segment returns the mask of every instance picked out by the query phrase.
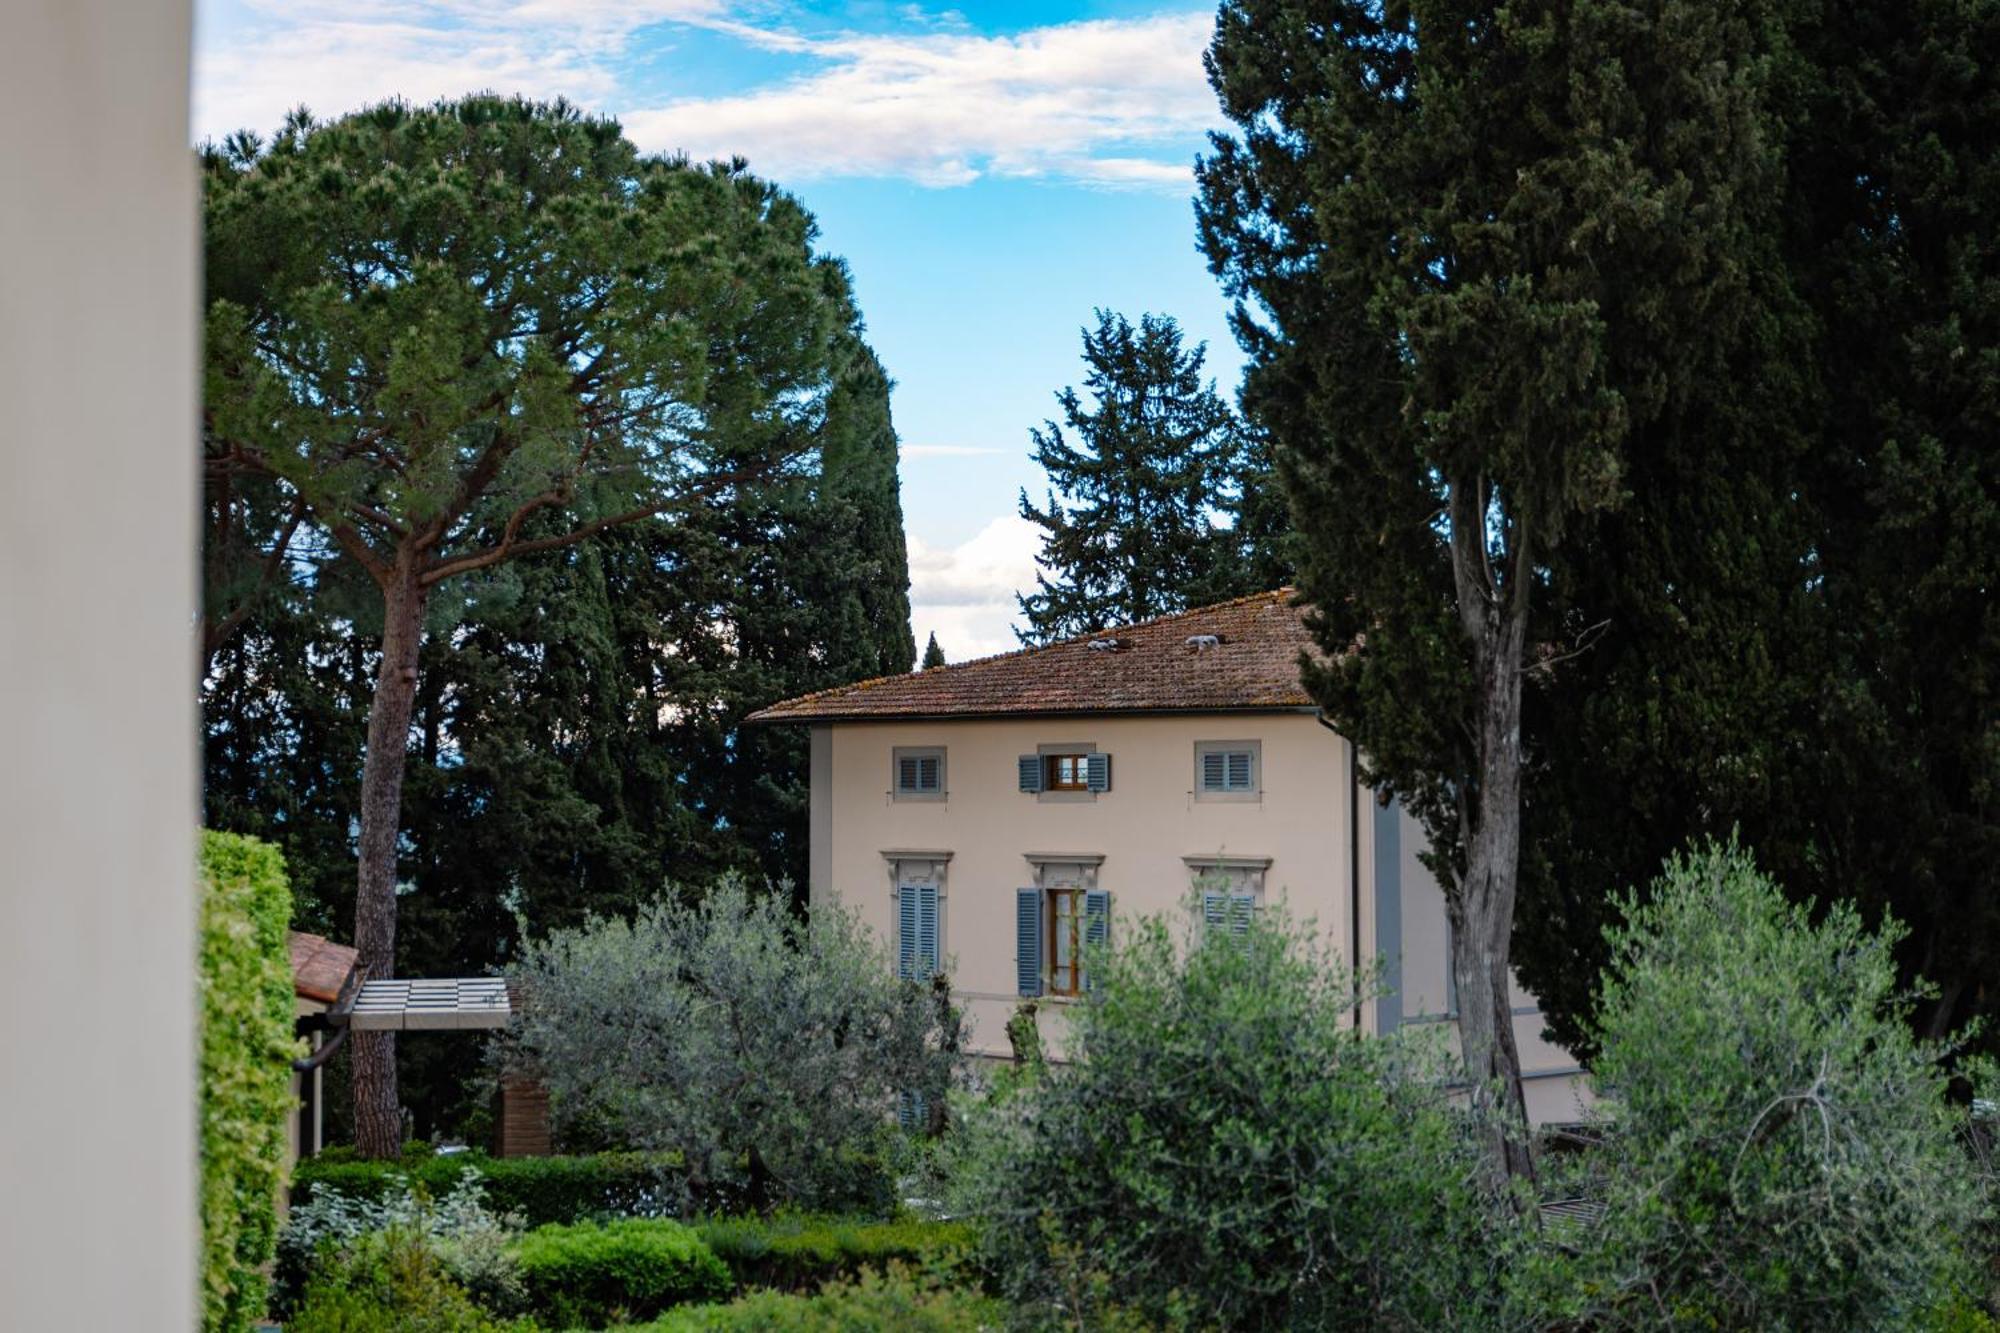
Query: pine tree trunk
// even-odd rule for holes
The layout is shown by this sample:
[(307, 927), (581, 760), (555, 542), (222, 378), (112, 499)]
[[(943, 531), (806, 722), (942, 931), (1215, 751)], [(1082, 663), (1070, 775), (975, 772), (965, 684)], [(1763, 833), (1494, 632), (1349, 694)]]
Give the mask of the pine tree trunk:
[(1454, 930), (1453, 964), (1461, 1045), (1476, 1108), (1492, 1117), (1488, 1158), (1495, 1185), (1534, 1180), (1535, 1171), (1527, 1136), (1519, 1057), (1513, 1033), (1510, 960), (1511, 928), (1517, 891), (1521, 833), (1522, 752), (1520, 739), (1522, 671), (1527, 615), (1526, 588), (1516, 588), (1489, 621), (1490, 628), (1478, 652), (1480, 704), (1480, 777), (1463, 878), (1448, 908)]
[[(415, 696), (427, 589), (418, 582), (416, 553), (404, 550), (385, 583), (382, 651), (371, 708), (362, 783), (355, 940), (360, 962), (371, 979), (392, 977), (395, 969), (396, 888), (401, 794)], [(357, 1149), (366, 1157), (389, 1158), (401, 1151), (401, 1118), (392, 1033), (356, 1032), (352, 1039), (352, 1092)]]

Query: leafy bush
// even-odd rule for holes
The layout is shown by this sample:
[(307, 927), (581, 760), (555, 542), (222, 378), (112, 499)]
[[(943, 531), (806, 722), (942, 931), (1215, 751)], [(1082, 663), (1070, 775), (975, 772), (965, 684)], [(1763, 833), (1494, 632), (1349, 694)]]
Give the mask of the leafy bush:
[(1205, 932), (1195, 911), (1180, 932), (1158, 918), (1132, 925), (1119, 948), (1093, 964), (1094, 994), (1073, 1011), (1069, 1063), (1051, 1065), (968, 1114), (958, 1175), (959, 1203), (975, 1217), (1004, 1292), (1024, 1308), (1069, 1310), (1077, 1320), (1111, 1302), (1155, 1322), (1236, 1329), (1295, 1328), (1430, 1329), (1473, 1325), (1488, 1312), (1509, 1230), (1481, 1194), (1477, 1139), (1449, 1102), (1440, 1050), (1360, 1035), (1346, 1024), (1358, 990), (1319, 936), (1272, 911), (1260, 913), (1241, 936)]
[(870, 1222), (783, 1215), (773, 1219), (745, 1218), (710, 1219), (696, 1224), (695, 1230), (743, 1286), (811, 1290), (831, 1281), (856, 1277), (864, 1268), (881, 1269), (894, 1262), (938, 1276), (955, 1275), (965, 1268), (976, 1240), (975, 1230), (967, 1223), (913, 1220)]
[(886, 1207), (893, 1201), (880, 1150), (899, 1091), (915, 1089), (942, 1095), (957, 1044), (927, 986), (901, 981), (850, 910), (821, 906), (803, 923), (791, 916), (782, 894), (751, 895), (740, 882), (725, 881), (692, 907), (665, 901), (640, 910), (633, 920), (598, 919), (528, 946), (519, 973), (533, 1001), (507, 1037), (506, 1059), (540, 1071), (559, 1126), (581, 1122), (608, 1127), (632, 1145), (678, 1155), (683, 1208), (783, 1204), (817, 1208)]
[(860, 1333), (864, 1330), (897, 1330), (901, 1333), (967, 1333), (1004, 1327), (1004, 1309), (991, 1299), (914, 1279), (898, 1268), (885, 1277), (868, 1270), (851, 1283), (832, 1285), (811, 1296), (766, 1291), (752, 1294), (730, 1304), (693, 1307), (670, 1312), (648, 1328), (654, 1333), (828, 1333)]
[(1595, 1068), (1610, 1120), (1604, 1162), (1606, 1221), (1585, 1264), (1596, 1309), (1583, 1312), (1609, 1327), (1687, 1326), (1794, 1330), (1920, 1327), (1927, 1312), (1948, 1304), (1969, 1274), (1965, 1249), (1980, 1214), (1979, 1190), (1961, 1145), (1962, 1117), (1948, 1107), (1939, 1050), (1911, 1036), (1908, 999), (1898, 994), (1893, 951), (1903, 931), (1892, 923), (1871, 934), (1849, 904), (1833, 904), (1816, 926), (1808, 909), (1792, 905), (1733, 841), (1700, 848), (1670, 861), (1647, 902), (1627, 901), (1624, 925), (1608, 932), (1614, 958), (1602, 984), (1595, 1035), (1602, 1052)]
[(411, 1185), (438, 1197), (449, 1190), (468, 1166), (478, 1171), (489, 1208), (520, 1217), (525, 1225), (535, 1226), (617, 1216), (658, 1215), (679, 1199), (679, 1158), (670, 1155), (630, 1153), (496, 1159), (477, 1152), (436, 1156), (412, 1147), (398, 1161), (364, 1161), (322, 1153), (301, 1163), (294, 1176), (294, 1199), (309, 1200), (328, 1188), (351, 1198), (380, 1198)]
[(516, 1215), (497, 1215), (484, 1204), (482, 1179), (477, 1169), (461, 1165), (458, 1179), (440, 1200), (404, 1179), (391, 1177), (390, 1188), (375, 1196), (352, 1196), (325, 1186), (289, 1212), (278, 1246), (280, 1308), (288, 1307), (307, 1282), (308, 1275), (328, 1266), (344, 1263), (353, 1253), (389, 1231), (420, 1240), (427, 1246), (439, 1267), (488, 1308), (511, 1314), (524, 1306), (525, 1296), (519, 1265), (510, 1248), (522, 1225)]
[(285, 1325), (289, 1333), (505, 1333), (533, 1333), (534, 1326), (526, 1321), (504, 1325), (479, 1307), (468, 1292), (450, 1277), (432, 1246), (421, 1233), (395, 1226), (365, 1237), (345, 1252), (328, 1255), (328, 1262), (315, 1274), (301, 1304)]
[(561, 1327), (577, 1324), (596, 1326), (652, 1316), (673, 1305), (715, 1299), (731, 1291), (730, 1272), (693, 1230), (667, 1219), (632, 1219), (602, 1224), (551, 1225), (534, 1230), (520, 1240), (515, 1250), (533, 1309)]
[(263, 1315), (267, 1292), (264, 1267), (272, 1257), (293, 1103), (289, 1062), (302, 1052), (294, 1036), (294, 994), (287, 945), (291, 897), (280, 852), (256, 839), (211, 831), (203, 833), (201, 846), (202, 898), (200, 919), (202, 1320), (210, 1332), (246, 1330)]

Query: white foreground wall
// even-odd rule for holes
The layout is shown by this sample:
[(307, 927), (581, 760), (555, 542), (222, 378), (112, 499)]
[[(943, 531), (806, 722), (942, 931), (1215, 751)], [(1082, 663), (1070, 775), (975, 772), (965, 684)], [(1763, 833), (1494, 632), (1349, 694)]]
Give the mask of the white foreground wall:
[(195, 1306), (195, 1104), (193, 852), (196, 811), (194, 669), (197, 244), (195, 173), (189, 146), (189, 0), (6, 0), (0, 14), (0, 314), (0, 914), (0, 1330), (177, 1330), (193, 1326)]

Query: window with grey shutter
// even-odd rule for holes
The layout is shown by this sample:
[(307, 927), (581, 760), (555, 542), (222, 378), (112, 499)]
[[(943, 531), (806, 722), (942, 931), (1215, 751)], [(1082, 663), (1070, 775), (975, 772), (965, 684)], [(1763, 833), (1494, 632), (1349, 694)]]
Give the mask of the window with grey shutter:
[(1020, 756), (1018, 760), (1019, 791), (1026, 793), (1039, 793), (1042, 789), (1043, 762), (1040, 754)]
[(898, 976), (910, 980), (925, 980), (937, 973), (939, 956), (938, 888), (935, 884), (904, 884), (898, 888)]
[(1043, 992), (1042, 963), (1043, 915), (1042, 909), (1043, 891), (1040, 887), (1017, 889), (1017, 972), (1018, 992), (1021, 997), (1039, 997)]
[(943, 800), (945, 795), (945, 751), (940, 747), (911, 748), (899, 746), (892, 751), (893, 797), (898, 800)]
[(1107, 890), (1090, 890), (1085, 895), (1084, 933), (1087, 950), (1085, 961), (1086, 970), (1084, 980), (1084, 991), (1093, 990), (1093, 981), (1088, 970), (1092, 954), (1101, 951), (1108, 943), (1108, 925), (1110, 894)]
[(1094, 752), (1085, 756), (1086, 770), (1086, 788), (1093, 793), (1103, 793), (1110, 789), (1110, 755), (1100, 752)]
[(1202, 908), (1204, 925), (1211, 930), (1223, 931), (1232, 936), (1242, 936), (1247, 934), (1251, 918), (1256, 908), (1256, 897), (1252, 894), (1211, 891), (1204, 891), (1202, 895)]
[(1261, 744), (1254, 741), (1236, 742), (1199, 742), (1196, 746), (1196, 796), (1203, 799), (1254, 800), (1260, 793)]

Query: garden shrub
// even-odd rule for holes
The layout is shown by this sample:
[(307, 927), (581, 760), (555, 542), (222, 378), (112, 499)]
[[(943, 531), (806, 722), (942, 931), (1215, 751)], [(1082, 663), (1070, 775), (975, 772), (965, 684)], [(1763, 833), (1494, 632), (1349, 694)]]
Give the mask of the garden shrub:
[(534, 1325), (526, 1320), (504, 1324), (480, 1306), (466, 1289), (453, 1280), (425, 1235), (401, 1226), (366, 1236), (344, 1252), (330, 1252), (313, 1277), (297, 1310), (286, 1320), (287, 1333), (495, 1333), (534, 1333)]
[(912, 1219), (878, 1222), (782, 1215), (775, 1218), (721, 1218), (697, 1222), (694, 1229), (730, 1270), (739, 1286), (810, 1290), (835, 1280), (855, 1278), (864, 1268), (883, 1269), (893, 1262), (940, 1277), (956, 1277), (967, 1271), (977, 1234), (968, 1223)]
[(793, 915), (782, 892), (752, 894), (738, 881), (724, 881), (692, 906), (666, 900), (642, 909), (631, 920), (598, 918), (527, 945), (518, 975), (532, 999), (503, 1040), (502, 1062), (540, 1071), (558, 1127), (587, 1123), (639, 1148), (674, 1153), (681, 1164), (679, 1213), (744, 1204), (756, 1210), (779, 1204), (834, 1210), (882, 1208), (894, 1202), (882, 1144), (894, 1134), (893, 1110), (903, 1090), (943, 1096), (958, 1043), (928, 986), (897, 980), (881, 947), (846, 907), (819, 905), (803, 923)]
[(324, 1186), (308, 1200), (293, 1205), (278, 1244), (278, 1308), (290, 1308), (311, 1275), (327, 1265), (343, 1263), (354, 1251), (390, 1231), (422, 1240), (444, 1271), (487, 1308), (514, 1314), (525, 1305), (525, 1288), (511, 1246), (522, 1226), (517, 1215), (495, 1213), (484, 1204), (482, 1178), (476, 1169), (461, 1165), (459, 1178), (440, 1199), (403, 1179), (391, 1178), (390, 1187), (377, 1195), (348, 1195)]
[(1980, 1189), (1962, 1145), (1963, 1116), (1948, 1106), (1940, 1050), (1912, 1036), (1909, 997), (1899, 993), (1894, 952), (1903, 930), (1892, 922), (1870, 933), (1850, 904), (1832, 904), (1816, 925), (1807, 907), (1791, 905), (1732, 838), (1672, 858), (1646, 901), (1627, 899), (1624, 924), (1608, 932), (1613, 958), (1602, 982), (1594, 1035), (1601, 1051), (1595, 1070), (1609, 1124), (1602, 1168), (1608, 1212), (1585, 1263), (1593, 1318), (1603, 1327), (1679, 1326), (1794, 1330), (1922, 1327), (1929, 1312), (1949, 1305), (1971, 1276), (1966, 1248), (1981, 1213)]
[(1119, 946), (1092, 964), (1095, 989), (1072, 1013), (1068, 1063), (1048, 1064), (981, 1106), (968, 1108), (957, 1170), (958, 1203), (974, 1217), (1004, 1294), (1024, 1309), (1121, 1307), (1153, 1323), (1236, 1329), (1314, 1328), (1427, 1329), (1475, 1326), (1492, 1312), (1511, 1229), (1479, 1189), (1481, 1157), (1472, 1128), (1452, 1106), (1439, 1048), (1361, 1035), (1348, 1025), (1358, 988), (1318, 933), (1266, 909), (1240, 935), (1206, 931), (1192, 910), (1179, 930), (1157, 917), (1129, 925)]
[(272, 1257), (293, 1102), (289, 1063), (303, 1051), (294, 1034), (294, 993), (286, 939), (292, 900), (279, 850), (250, 837), (208, 831), (202, 834), (200, 931), (202, 1323), (212, 1333), (243, 1331), (263, 1315), (268, 1290), (263, 1268)]
[(693, 1230), (668, 1219), (631, 1219), (603, 1224), (587, 1223), (544, 1226), (524, 1235), (515, 1248), (532, 1310), (559, 1328), (580, 1324), (592, 1327), (650, 1317), (673, 1305), (717, 1299), (731, 1291), (730, 1272)]
[(1005, 1328), (1005, 1310), (996, 1302), (975, 1292), (955, 1290), (893, 1268), (886, 1277), (866, 1270), (852, 1282), (830, 1285), (813, 1296), (766, 1291), (753, 1293), (729, 1304), (692, 1307), (670, 1312), (649, 1327), (652, 1333), (859, 1333), (869, 1330), (896, 1330), (900, 1333), (967, 1333)]
[(365, 1161), (322, 1153), (301, 1163), (294, 1174), (294, 1200), (309, 1200), (325, 1188), (353, 1198), (379, 1198), (411, 1185), (438, 1197), (449, 1191), (468, 1165), (479, 1172), (487, 1205), (497, 1212), (519, 1216), (527, 1227), (618, 1216), (657, 1215), (678, 1198), (679, 1160), (671, 1155), (626, 1152), (554, 1157), (492, 1158), (478, 1152), (438, 1155), (412, 1148), (398, 1161)]

